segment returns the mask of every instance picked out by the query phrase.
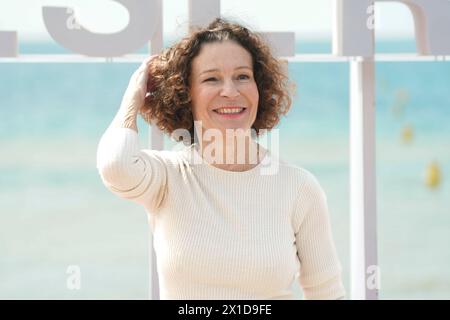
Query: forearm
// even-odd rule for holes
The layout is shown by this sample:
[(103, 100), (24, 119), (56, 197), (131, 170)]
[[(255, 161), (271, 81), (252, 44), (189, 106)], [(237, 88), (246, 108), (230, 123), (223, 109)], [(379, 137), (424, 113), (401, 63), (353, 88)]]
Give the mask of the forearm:
[(300, 202), (296, 212), (304, 212), (300, 225), (296, 233), (296, 239), (297, 251), (301, 266), (300, 282), (306, 299), (336, 299), (345, 296), (345, 289), (341, 280), (342, 268), (333, 239), (326, 195), (323, 189), (314, 175), (310, 174), (310, 178), (309, 183), (298, 193), (308, 195), (308, 198)]
[(137, 123), (137, 116), (138, 112), (136, 107), (130, 103), (122, 103), (122, 104), (117, 113), (110, 126), (110, 127), (117, 128), (128, 128), (132, 129), (137, 132), (138, 132)]
[(138, 110), (144, 105), (145, 101), (146, 93), (148, 89), (148, 81), (150, 65), (151, 60), (157, 56), (153, 55), (144, 60), (140, 67), (135, 71), (131, 77), (127, 88), (122, 99), (120, 107), (110, 127), (117, 128), (128, 128), (138, 132), (136, 119), (138, 114)]

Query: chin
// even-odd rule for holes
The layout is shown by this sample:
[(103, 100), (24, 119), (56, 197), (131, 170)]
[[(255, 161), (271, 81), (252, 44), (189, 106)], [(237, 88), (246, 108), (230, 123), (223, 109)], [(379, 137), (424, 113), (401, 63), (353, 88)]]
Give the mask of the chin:
[(249, 130), (252, 128), (250, 127), (244, 127), (240, 126), (237, 126), (233, 127), (226, 127), (226, 128), (224, 127), (220, 129), (224, 132), (226, 132), (227, 128), (229, 130), (242, 130), (244, 131)]

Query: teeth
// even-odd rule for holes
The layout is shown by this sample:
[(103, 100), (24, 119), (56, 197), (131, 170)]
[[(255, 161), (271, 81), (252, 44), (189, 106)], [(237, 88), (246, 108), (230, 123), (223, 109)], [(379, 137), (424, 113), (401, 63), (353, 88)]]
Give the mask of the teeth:
[(221, 108), (216, 110), (218, 113), (225, 114), (230, 114), (237, 113), (241, 112), (244, 108)]

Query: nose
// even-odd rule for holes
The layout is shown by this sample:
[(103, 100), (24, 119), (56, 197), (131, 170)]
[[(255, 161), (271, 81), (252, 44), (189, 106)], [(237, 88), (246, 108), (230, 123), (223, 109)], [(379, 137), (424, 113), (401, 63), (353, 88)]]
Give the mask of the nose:
[(221, 92), (221, 96), (224, 97), (234, 98), (240, 95), (240, 93), (234, 82), (231, 80), (225, 80)]

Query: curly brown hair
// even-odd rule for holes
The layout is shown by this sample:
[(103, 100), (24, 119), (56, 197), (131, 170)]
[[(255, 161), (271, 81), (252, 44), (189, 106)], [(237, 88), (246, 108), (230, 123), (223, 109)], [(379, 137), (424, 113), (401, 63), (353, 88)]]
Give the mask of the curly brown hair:
[[(170, 135), (177, 129), (185, 129), (189, 131), (192, 143), (194, 143), (194, 122), (191, 105), (191, 99), (189, 91), (189, 82), (192, 60), (199, 54), (202, 44), (230, 40), (237, 42), (251, 54), (253, 65), (253, 71), (259, 94), (257, 115), (252, 127), (258, 136), (262, 133), (261, 129), (270, 130), (278, 124), (281, 116), (288, 113), (292, 102), (290, 94), (293, 87), (280, 61), (273, 57), (268, 46), (260, 36), (250, 31), (245, 27), (239, 24), (230, 22), (222, 18), (217, 18), (205, 28), (197, 28), (192, 30), (189, 35), (185, 37), (170, 48), (166, 49), (152, 61), (150, 68), (150, 77), (148, 88), (152, 94), (146, 97), (144, 105), (138, 112), (148, 124), (154, 124), (162, 131)], [(175, 141), (180, 141), (182, 137), (172, 137)]]

